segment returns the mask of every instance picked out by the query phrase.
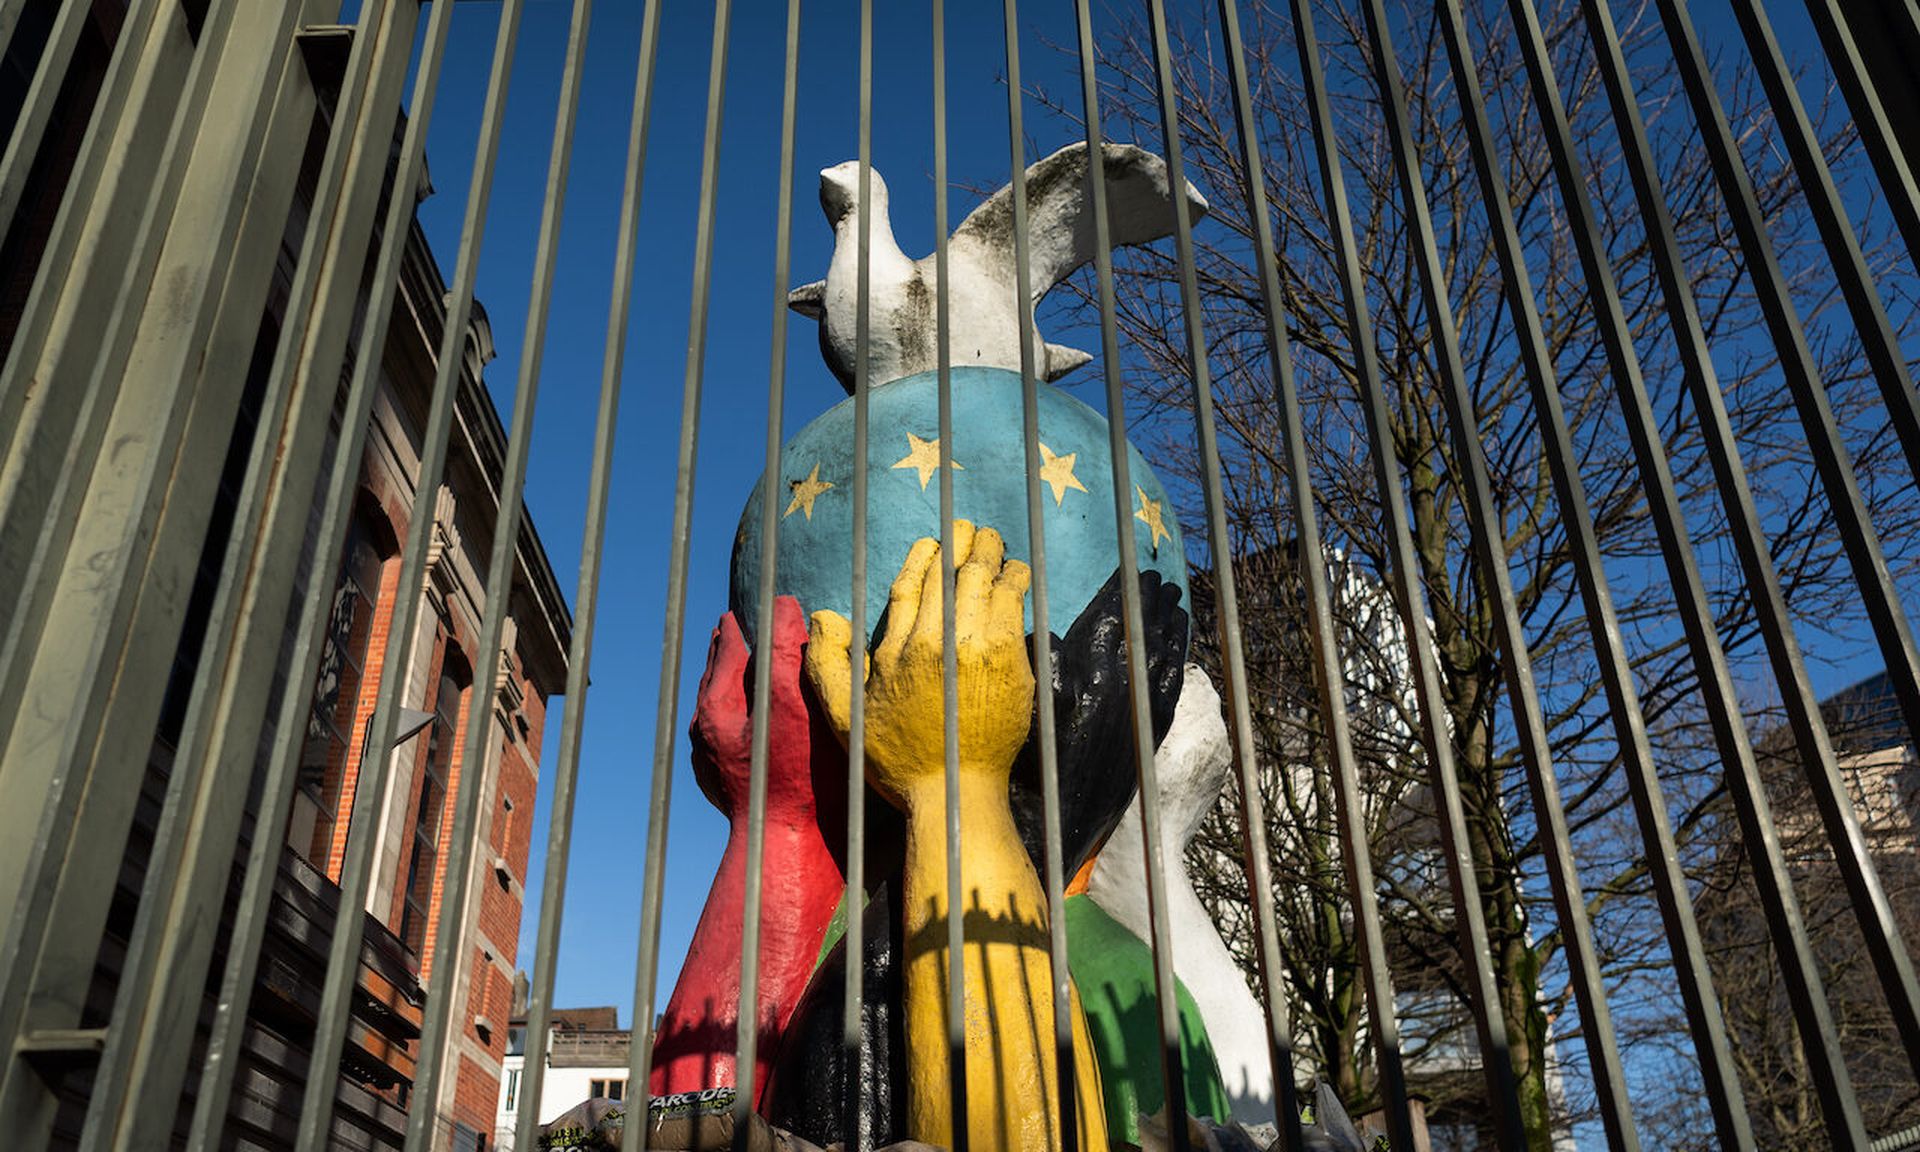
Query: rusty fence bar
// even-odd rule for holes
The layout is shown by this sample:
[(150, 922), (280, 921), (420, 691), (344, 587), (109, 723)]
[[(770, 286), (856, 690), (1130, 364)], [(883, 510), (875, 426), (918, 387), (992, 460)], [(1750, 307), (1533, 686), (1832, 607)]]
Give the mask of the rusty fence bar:
[[(10, 1148), (199, 1152), (262, 1139), (299, 1151), (467, 1148), (453, 1123), (503, 761), (492, 697), (512, 676), (536, 409), (578, 128), (596, 113), (591, 0), (0, 0), (0, 1127)], [(1672, 1032), (1699, 1074), (1715, 1147), (1760, 1147), (1741, 1023), (1664, 779), (1660, 718), (1636, 663), (1565, 367), (1483, 64), (1512, 61), (1501, 117), (1521, 108), (1542, 146), (1606, 404), (1616, 402), (1653, 543), (1632, 561), (1672, 590), (1674, 657), (1696, 682), (1794, 1051), (1834, 1148), (1876, 1148), (1859, 1068), (1823, 961), (1828, 902), (1856, 930), (1889, 1022), (1888, 1063), (1920, 1079), (1920, 990), (1891, 887), (1815, 684), (1650, 128), (1631, 50), (1672, 65), (1668, 115), (1685, 116), (1821, 509), (1832, 517), (1838, 578), (1856, 590), (1903, 740), (1920, 741), (1920, 675), (1900, 538), (1878, 523), (1774, 220), (1686, 0), (1663, 0), (1628, 43), (1609, 0), (1575, 0), (1566, 16), (1646, 249), (1630, 258), (1612, 250), (1595, 176), (1536, 0), (1290, 0), (1285, 6), (1142, 2), (1136, 75), (1117, 78), (1090, 0), (1049, 7), (1072, 27), (1089, 278), (1079, 288), (1097, 327), (1154, 1049), (1125, 1074), (1158, 1081), (1170, 1149), (1209, 1141), (1191, 1097), (1128, 437), (1172, 427), (1141, 411), (1132, 379), (1172, 374), (1194, 467), (1248, 902), (1240, 915), (1262, 1021), (1275, 1149), (1296, 1152), (1328, 1117), (1308, 1114), (1314, 1024), (1295, 1010), (1263, 784), (1294, 768), (1259, 741), (1287, 706), (1253, 672), (1223, 342), (1243, 338), (1278, 430), (1272, 520), (1291, 526), (1311, 713), (1371, 1082), (1351, 1085), (1395, 1152), (1419, 1147), (1407, 962), (1381, 911), (1393, 880), (1375, 854), (1336, 567), (1317, 484), (1328, 449), (1295, 362), (1309, 344), (1350, 352), (1355, 442), (1347, 450), (1382, 512), (1369, 540), (1406, 649), (1398, 686), (1452, 918), (1439, 926), (1476, 1045), (1474, 1122), (1502, 1151), (1538, 1146), (1515, 1054), (1520, 1020), (1496, 976), (1486, 849), (1475, 842), (1407, 470), (1396, 451), (1396, 382), (1381, 347), (1390, 331), (1357, 216), (1386, 211), (1404, 230), (1473, 583), (1505, 688), (1510, 781), (1526, 803), (1592, 1118), (1581, 1134), (1619, 1152), (1659, 1145), (1656, 1121), (1629, 1099), (1634, 1037), (1617, 1021), (1567, 758), (1554, 750), (1548, 689), (1538, 685), (1474, 375), (1494, 347), (1464, 346), (1435, 163), (1476, 193), (1528, 437), (1559, 519), (1604, 736), (1679, 1010)], [(868, 486), (875, 374), (896, 321), (870, 298), (897, 256), (876, 203), (873, 0), (854, 24), (790, 1), (736, 22), (729, 0), (707, 8), (705, 88), (657, 90), (665, 0), (643, 0), (517, 1093), (502, 1095), (512, 1148), (540, 1148), (616, 460), (617, 415), (637, 404), (664, 419), (670, 399), (628, 371), (628, 326), (642, 269), (642, 201), (655, 116), (702, 125), (644, 848), (632, 850), (638, 922), (623, 1152), (644, 1152), (671, 1119), (649, 1108), (710, 322), (732, 305), (716, 289), (716, 253), (737, 193), (721, 146), (726, 117), (778, 123), (758, 582), (735, 608), (757, 639), (774, 634), (787, 403), (795, 174), (814, 102), (803, 55), (814, 34), (854, 37), (848, 629), (863, 648), (885, 615), (867, 602), (886, 501)], [(271, 1124), (248, 1083), (258, 989), (287, 978), (268, 941), (288, 931), (290, 843), (456, 19), (496, 20), (453, 274), (418, 334), (431, 380), (406, 478), (412, 519), (386, 559), (399, 592), (308, 937), (310, 1034), (275, 1051), (296, 1087)], [(871, 1049), (868, 954), (938, 947), (951, 1147), (979, 1149), (988, 1080), (977, 1030), (1010, 1027), (982, 1003), (961, 959), (987, 939), (970, 922), (956, 393), (974, 309), (949, 241), (953, 21), (992, 14), (939, 1), (881, 12), (930, 18), (932, 224), (928, 279), (938, 510), (944, 921), (924, 941), (868, 940), (864, 912), (877, 884), (866, 808), (870, 698), (854, 658), (845, 732), (844, 983), (826, 995), (849, 1152), (876, 1136), (868, 1089), (901, 1071)], [(1745, 67), (1904, 471), (1920, 469), (1920, 407), (1900, 312), (1913, 285), (1874, 268), (1866, 223), (1920, 252), (1920, 88), (1862, 35), (1920, 36), (1912, 6), (1805, 0), (1816, 42), (1858, 132), (1862, 195), (1800, 95), (1779, 13), (1756, 0), (1731, 0), (1735, 67)], [(490, 230), (536, 235), (510, 424), (486, 482), (495, 498), (466, 711), (444, 723), (458, 769), (430, 861), (445, 871), (420, 943), (401, 942), (418, 995), (378, 972), (378, 871), (418, 723), (429, 594), (448, 526), (434, 513), (463, 435), (462, 389), (482, 388), (476, 296)], [(1085, 1103), (1053, 677), (1063, 558), (1044, 533), (1043, 380), (1018, 0), (1002, 0), (1009, 184), (1041, 831), (1033, 847), (1052, 1010), (1020, 1025), (1054, 1063), (1039, 1113), (1076, 1149)], [(759, 1149), (767, 909), (781, 894), (765, 878), (774, 741), (772, 659), (754, 659), (736, 1000), (732, 1146)], [(1171, 204), (1158, 261), (1177, 369), (1138, 358), (1124, 339), (1112, 82), (1134, 83), (1152, 114)], [(538, 220), (495, 220), (523, 24), (567, 21)], [(1269, 181), (1280, 148), (1312, 179), (1332, 320), (1304, 335)], [(1752, 636), (1786, 722), (1763, 746), (1697, 536), (1710, 514), (1728, 545)], [(1621, 282), (1639, 275), (1657, 290), (1707, 513), (1683, 505), (1672, 415), (1643, 359)], [(1213, 248), (1187, 184), (1211, 149), (1237, 168), (1246, 231)], [(778, 106), (728, 108), (737, 36), (784, 43)], [(1181, 50), (1213, 53), (1233, 117), (1201, 143)], [(1250, 265), (1247, 332), (1222, 335), (1210, 259)], [(391, 1083), (370, 1071), (362, 1014), (401, 1017)], [(1408, 23), (1430, 18), (1435, 93), (1410, 86)], [(1810, 797), (1809, 812), (1785, 813), (1763, 768), (1776, 747)], [(1463, 156), (1433, 156), (1420, 116), (1456, 104)], [(1800, 840), (1814, 842), (1840, 893), (1816, 906)], [(1243, 14), (1284, 28), (1293, 55), (1249, 43)], [(1255, 99), (1293, 85), (1297, 122), (1276, 123)], [(1354, 106), (1378, 149), (1354, 150)]]

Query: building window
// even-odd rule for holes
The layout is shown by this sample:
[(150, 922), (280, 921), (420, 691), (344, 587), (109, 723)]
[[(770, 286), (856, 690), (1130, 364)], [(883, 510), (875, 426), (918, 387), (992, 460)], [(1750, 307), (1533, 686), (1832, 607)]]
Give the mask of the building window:
[(324, 874), (333, 875), (330, 864), (343, 804), (351, 801), (342, 795), (350, 760), (357, 761), (360, 750), (351, 741), (367, 677), (367, 663), (384, 562), (382, 542), (362, 513), (352, 518), (324, 639), (299, 770), (300, 802), (297, 806), (288, 843)]
[(439, 842), (454, 757), (459, 738), (458, 723), (465, 690), (456, 671), (457, 654), (450, 647), (446, 652), (436, 694), (419, 792), (409, 854), (408, 873), (400, 936), (413, 955), (424, 959), (426, 927), (432, 911), (434, 881), (439, 860)]
[(515, 1068), (505, 1070), (505, 1084), (501, 1112), (506, 1113), (511, 1113), (515, 1110), (517, 1102), (517, 1096), (521, 1073), (521, 1069)]
[(591, 1079), (589, 1098), (599, 1098), (623, 1102), (627, 1081), (623, 1078), (618, 1079)]

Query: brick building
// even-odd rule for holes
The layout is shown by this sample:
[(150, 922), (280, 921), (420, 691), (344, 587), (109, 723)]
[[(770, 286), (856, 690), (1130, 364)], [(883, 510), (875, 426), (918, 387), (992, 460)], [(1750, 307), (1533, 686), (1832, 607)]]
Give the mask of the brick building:
[[(223, 1148), (292, 1148), (331, 934), (341, 899), (339, 880), (370, 717), (384, 678), (405, 677), (401, 705), (431, 716), (417, 735), (395, 747), (380, 817), (353, 1013), (337, 1091), (334, 1148), (400, 1148), (409, 1110), (432, 1106), (442, 1149), (490, 1148), (507, 1039), (539, 761), (549, 700), (563, 689), (571, 617), (530, 517), (522, 517), (511, 588), (484, 587), (507, 438), (482, 376), (494, 353), (485, 311), (476, 303), (464, 347), (445, 482), (418, 502), (414, 490), (445, 312), (446, 283), (417, 221), (411, 225), (341, 565), (296, 591), (273, 679), (276, 696), (291, 674), (289, 658), (303, 600), (329, 596), (331, 611), (264, 943)], [(197, 569), (110, 911), (106, 913), (82, 1024), (105, 1026), (163, 807), (236, 508), (331, 126), (339, 57), (321, 44), (306, 61), (317, 100), (277, 255)], [(92, 0), (71, 44), (67, 77), (0, 247), (0, 361), (8, 355), (128, 9), (127, 0)], [(483, 799), (466, 916), (474, 945), (464, 956), (441, 955), (435, 944), (455, 791), (469, 772), (480, 772)], [(0, 55), (0, 125), (13, 123), (53, 31), (56, 5), (28, 5)], [(425, 1103), (412, 1096), (425, 992), (459, 989), (441, 1099)], [(93, 1074), (91, 1062), (78, 1060), (55, 1070), (61, 1104), (54, 1147), (77, 1145)], [(399, 588), (401, 542), (420, 515), (435, 525), (427, 579), (419, 589)], [(501, 651), (479, 651), (481, 620), (492, 593), (510, 597)], [(483, 763), (461, 764), (464, 725), (476, 707), (491, 714)], [(413, 636), (388, 635), (394, 606), (407, 594), (426, 600)], [(207, 995), (212, 1007), (229, 927), (223, 923)], [(232, 912), (249, 846), (243, 834), (229, 888)], [(303, 571), (319, 546), (315, 514), (302, 547)], [(271, 718), (260, 738), (260, 767), (275, 738)], [(198, 35), (196, 7), (185, 6), (185, 35)], [(196, 1045), (204, 1044), (211, 1010), (201, 1014)], [(339, 400), (325, 455), (339, 433)]]
[[(446, 1097), (434, 1104), (458, 1146), (491, 1132), (506, 1046), (546, 701), (564, 685), (569, 616), (531, 520), (524, 517), (502, 651), (482, 654), (476, 646), (487, 595), (483, 582), (505, 435), (480, 375), (493, 353), (485, 313), (477, 311), (461, 381), (446, 481), (430, 504), (414, 504), (413, 485), (440, 330), (444, 283), (416, 225), (403, 270), (401, 296), (388, 338), (383, 386), (376, 400), (357, 502), (338, 579), (285, 851), (331, 883), (339, 878), (365, 739), (382, 679), (405, 675), (402, 704), (432, 715), (419, 735), (395, 749), (380, 823), (368, 916), (398, 944), (413, 977), (428, 988), (447, 978), (466, 990)], [(455, 791), (469, 766), (460, 762), (460, 736), (474, 707), (491, 712), (476, 869), (465, 914), (477, 928), (469, 955), (444, 958), (434, 946)], [(400, 645), (386, 630), (399, 596), (400, 544), (418, 514), (433, 517), (433, 543), (416, 633)]]

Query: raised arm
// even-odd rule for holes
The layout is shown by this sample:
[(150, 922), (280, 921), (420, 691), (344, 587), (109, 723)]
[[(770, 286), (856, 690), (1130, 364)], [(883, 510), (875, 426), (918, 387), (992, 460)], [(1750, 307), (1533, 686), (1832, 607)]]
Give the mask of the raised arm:
[[(776, 600), (773, 626), (759, 632), (772, 659), (759, 970), (760, 1031), (753, 1089), (756, 1102), (789, 1020), (804, 988), (845, 882), (831, 843), (843, 837), (845, 764), (838, 741), (812, 718), (801, 686), (801, 666), (808, 635), (801, 607), (793, 597)], [(732, 612), (717, 624), (691, 728), (694, 774), (707, 798), (729, 819), (729, 834), (715, 878), (656, 1037), (649, 1089), (654, 1096), (734, 1085), (746, 855), (748, 786), (753, 726), (750, 710), (751, 656)]]
[[(955, 523), (957, 570), (955, 604), (961, 817), (968, 1131), (971, 1146), (1040, 1151), (1060, 1147), (1059, 1087), (1052, 1036), (1053, 1011), (1044, 892), (1017, 833), (1008, 799), (1009, 772), (1030, 725), (1034, 680), (1024, 638), (1023, 615), (1029, 576), (1025, 563), (1006, 559), (998, 532)], [(946, 1021), (948, 883), (945, 818), (941, 559), (937, 540), (916, 542), (892, 587), (885, 627), (866, 675), (866, 773), (875, 790), (903, 811), (907, 828), (903, 878), (908, 1135), (929, 1144), (953, 1145)], [(837, 733), (846, 733), (852, 683), (853, 641), (847, 621), (832, 612), (816, 612), (806, 666)], [(1077, 1123), (1080, 1148), (1104, 1148), (1107, 1143), (1097, 1075), (1077, 1003), (1074, 1007)]]

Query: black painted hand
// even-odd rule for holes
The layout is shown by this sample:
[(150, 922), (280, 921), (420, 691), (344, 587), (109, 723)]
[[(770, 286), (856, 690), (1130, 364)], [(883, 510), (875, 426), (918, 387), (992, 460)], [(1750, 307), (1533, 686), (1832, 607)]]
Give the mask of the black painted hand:
[[(1134, 795), (1137, 785), (1120, 575), (1116, 569), (1062, 638), (1054, 638), (1052, 670), (1064, 872), (1070, 878), (1110, 834)], [(1139, 574), (1147, 643), (1148, 691), (1155, 747), (1169, 729), (1181, 688), (1189, 638), (1188, 613), (1181, 605), (1181, 590), (1150, 569)], [(1037, 870), (1044, 870), (1044, 828), (1037, 722), (1013, 767), (1010, 792), (1016, 826)]]

